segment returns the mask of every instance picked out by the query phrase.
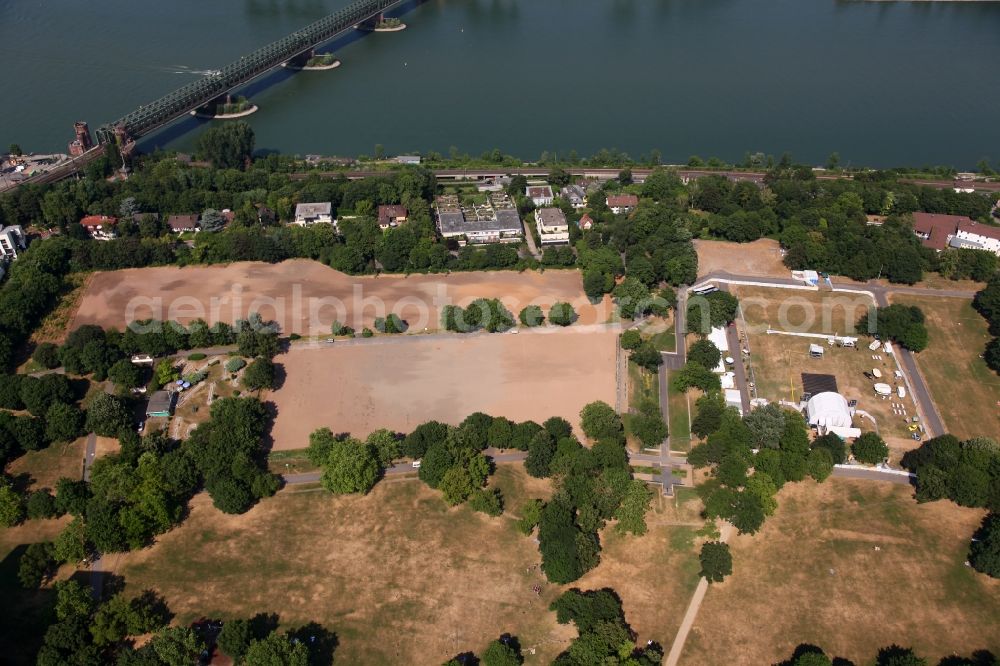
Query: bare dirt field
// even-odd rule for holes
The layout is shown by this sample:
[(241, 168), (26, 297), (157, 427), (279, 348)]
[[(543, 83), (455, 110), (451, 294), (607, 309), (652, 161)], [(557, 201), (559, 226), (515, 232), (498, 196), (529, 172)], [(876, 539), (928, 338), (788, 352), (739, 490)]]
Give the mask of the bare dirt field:
[(478, 297), (500, 297), (515, 316), (528, 304), (541, 305), (546, 312), (551, 304), (564, 300), (574, 305), (582, 324), (607, 322), (612, 312), (609, 298), (594, 307), (585, 296), (579, 271), (514, 272), (510, 271), (417, 275), (350, 276), (311, 260), (292, 260), (277, 264), (245, 262), (221, 266), (161, 267), (124, 270), (95, 274), (72, 321), (72, 329), (86, 323), (119, 328), (131, 321), (149, 318), (187, 322), (200, 317), (211, 323), (222, 321), (230, 323), (255, 311), (279, 323), (284, 334), (326, 335), (335, 319), (356, 329), (372, 326), (375, 318), (393, 313), (408, 321), (413, 332), (439, 328), (441, 307), (448, 304), (466, 305)]
[(703, 275), (715, 271), (723, 271), (738, 275), (788, 278), (791, 271), (782, 263), (779, 242), (769, 239), (762, 239), (749, 243), (740, 243), (697, 239), (693, 241), (698, 255), (698, 274)]
[(551, 483), (526, 476), (521, 465), (501, 465), (490, 482), (503, 490), (508, 508), (503, 516), (491, 519), (464, 506), (449, 509), (439, 494), (418, 481), (380, 482), (368, 496), (335, 497), (325, 492), (283, 492), (241, 516), (228, 516), (214, 509), (206, 495), (197, 496), (183, 525), (160, 538), (153, 548), (113, 559), (116, 573), (124, 577), (131, 592), (151, 587), (162, 593), (181, 624), (203, 616), (225, 618), (248, 617), (260, 612), (276, 612), (285, 627), (316, 621), (337, 634), (336, 664), (439, 664), (464, 651), (482, 652), (487, 643), (506, 631), (517, 636), (533, 663), (549, 663), (567, 645), (575, 630), (558, 624), (548, 606), (563, 588), (547, 583), (538, 566), (540, 558), (535, 540), (518, 532), (512, 519), (526, 499), (549, 497)]
[(871, 663), (878, 648), (895, 643), (913, 647), (932, 664), (952, 653), (967, 655), (983, 648), (1000, 653), (1000, 582), (964, 566), (970, 538), (985, 513), (981, 510), (965, 509), (946, 501), (917, 505), (909, 488), (890, 484), (833, 479), (821, 484), (806, 482), (786, 485), (778, 497), (779, 508), (757, 535), (732, 538), (734, 576), (709, 588), (680, 663), (749, 665), (772, 664), (788, 659), (797, 644), (810, 643), (857, 664)]
[(576, 425), (583, 405), (596, 400), (616, 404), (616, 329), (609, 327), (572, 328), (552, 332), (522, 331), (519, 335), (483, 334), (468, 336), (420, 336), (382, 337), (314, 348), (297, 348), (276, 358), (286, 377), (282, 386), (268, 396), (278, 410), (272, 433), (275, 450), (306, 447), (310, 433), (321, 426), (363, 437), (382, 426), (405, 433), (431, 418), (455, 425), (476, 410), (516, 420), (542, 421), (551, 416), (561, 416)]
[(1000, 377), (989, 368), (981, 356), (990, 338), (985, 319), (973, 309), (970, 301), (952, 298), (913, 297), (892, 296), (892, 302), (919, 306), (924, 312), (929, 335), (929, 344), (925, 350), (914, 356), (949, 432), (961, 438), (977, 436), (996, 436), (1000, 431)]

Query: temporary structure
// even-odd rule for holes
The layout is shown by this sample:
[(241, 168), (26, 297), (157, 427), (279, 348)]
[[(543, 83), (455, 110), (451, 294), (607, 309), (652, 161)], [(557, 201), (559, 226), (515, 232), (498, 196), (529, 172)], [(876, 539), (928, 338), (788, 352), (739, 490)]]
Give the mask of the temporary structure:
[(882, 371), (877, 368), (873, 368), (872, 373), (872, 375), (876, 378), (881, 378), (882, 376)]
[(892, 389), (890, 385), (883, 383), (876, 383), (873, 387), (877, 395), (888, 396), (892, 394)]
[(869, 348), (872, 352), (876, 350), (881, 346), (881, 342), (878, 340), (874, 340), (869, 344)]
[(828, 391), (813, 395), (807, 403), (806, 409), (809, 425), (814, 426), (824, 431), (834, 427), (843, 428), (848, 428), (852, 426), (852, 415), (846, 399), (838, 393)]
[(902, 399), (906, 397), (906, 391), (904, 387), (905, 386), (900, 385), (898, 386), (897, 387), (897, 394), (900, 399)]

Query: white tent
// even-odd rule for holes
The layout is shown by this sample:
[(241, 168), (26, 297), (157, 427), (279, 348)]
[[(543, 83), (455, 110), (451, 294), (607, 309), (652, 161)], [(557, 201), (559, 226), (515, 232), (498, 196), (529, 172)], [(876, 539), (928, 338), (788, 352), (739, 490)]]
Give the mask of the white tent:
[(726, 329), (722, 327), (716, 327), (712, 329), (707, 337), (723, 354), (724, 357), (729, 350), (727, 333)]
[(823, 430), (827, 430), (834, 427), (841, 428), (850, 428), (852, 424), (852, 415), (846, 399), (838, 393), (832, 392), (823, 392), (812, 397), (807, 403), (806, 410), (809, 424)]

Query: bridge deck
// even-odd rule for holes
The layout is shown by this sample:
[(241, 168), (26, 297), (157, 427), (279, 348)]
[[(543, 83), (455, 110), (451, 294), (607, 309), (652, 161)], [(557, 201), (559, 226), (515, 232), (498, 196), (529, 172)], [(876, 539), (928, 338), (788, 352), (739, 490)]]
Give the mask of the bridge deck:
[(215, 73), (180, 88), (159, 99), (140, 107), (123, 117), (96, 130), (99, 143), (110, 143), (116, 140), (115, 131), (120, 128), (130, 140), (135, 140), (190, 111), (206, 104), (321, 43), (381, 13), (402, 0), (360, 0), (345, 8), (313, 23), (281, 39), (271, 43), (225, 66)]

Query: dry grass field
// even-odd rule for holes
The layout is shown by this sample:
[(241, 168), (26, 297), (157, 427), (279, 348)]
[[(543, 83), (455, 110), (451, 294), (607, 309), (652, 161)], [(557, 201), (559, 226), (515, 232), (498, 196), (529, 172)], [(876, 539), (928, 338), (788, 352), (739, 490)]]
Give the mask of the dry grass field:
[[(547, 606), (566, 588), (545, 582), (536, 541), (517, 532), (513, 520), (525, 500), (551, 496), (551, 482), (527, 477), (521, 465), (500, 465), (490, 483), (503, 489), (507, 507), (503, 516), (492, 519), (463, 507), (447, 508), (439, 494), (416, 480), (382, 482), (366, 497), (336, 497), (321, 491), (285, 491), (242, 516), (227, 516), (214, 509), (206, 496), (195, 498), (189, 519), (149, 549), (112, 560), (115, 570), (135, 592), (150, 586), (164, 594), (179, 623), (203, 616), (229, 618), (274, 611), (287, 626), (316, 620), (337, 634), (340, 643), (334, 656), (337, 663), (365, 664), (403, 663), (436, 664), (467, 650), (479, 652), (503, 631), (518, 636), (530, 664), (550, 663), (576, 633), (572, 628), (558, 625)], [(610, 527), (602, 535), (602, 564), (574, 585), (586, 589), (611, 586), (621, 594), (628, 619), (642, 640), (653, 638), (669, 645), (696, 581), (697, 563), (693, 532), (698, 528), (696, 499), (675, 508), (669, 500), (657, 501), (657, 509), (649, 515), (650, 531), (642, 538), (618, 536)]]
[(695, 239), (694, 243), (699, 259), (698, 274), (705, 275), (714, 271), (723, 271), (738, 275), (755, 276), (780, 277), (789, 277), (790, 271), (782, 262), (779, 242), (769, 239), (762, 239), (749, 243), (740, 243), (712, 240)]
[(810, 482), (787, 485), (779, 495), (779, 508), (756, 536), (733, 538), (734, 576), (709, 589), (680, 663), (760, 666), (786, 660), (799, 643), (811, 643), (858, 664), (869, 663), (879, 647), (895, 643), (912, 646), (933, 664), (946, 655), (984, 649), (1000, 654), (1000, 583), (964, 566), (970, 536), (983, 518), (983, 511), (962, 508), (945, 501), (920, 505), (912, 499), (912, 489), (895, 485), (832, 479), (821, 485)]
[(478, 297), (500, 297), (515, 316), (528, 304), (541, 305), (545, 311), (558, 300), (573, 303), (582, 324), (608, 322), (612, 312), (610, 298), (592, 306), (583, 292), (581, 274), (573, 270), (519, 273), (510, 271), (417, 275), (350, 276), (311, 260), (291, 260), (277, 264), (245, 262), (221, 266), (161, 267), (134, 269), (94, 274), (71, 325), (92, 324), (120, 328), (130, 321), (146, 318), (173, 319), (186, 323), (197, 317), (231, 323), (255, 311), (279, 323), (283, 332), (314, 336), (327, 335), (334, 319), (360, 330), (372, 326), (375, 318), (393, 313), (408, 321), (413, 332), (439, 328), (441, 307), (448, 304), (466, 305)]
[[(858, 399), (858, 408), (872, 415), (877, 422), (879, 434), (898, 451), (913, 448), (917, 443), (910, 439), (905, 420), (917, 414), (912, 396), (881, 398), (874, 393), (871, 382), (863, 374), (877, 367), (891, 386), (895, 383), (896, 360), (889, 354), (867, 350), (867, 337), (861, 337), (857, 349), (829, 347), (824, 340), (767, 333), (768, 329), (828, 334), (852, 334), (854, 322), (864, 314), (868, 299), (848, 294), (817, 291), (740, 287), (734, 290), (740, 299), (749, 336), (753, 374), (758, 396), (772, 400), (800, 400), (802, 392), (801, 374), (805, 372), (835, 375), (840, 393), (849, 399)], [(814, 359), (809, 356), (809, 343), (821, 344), (825, 350), (824, 358)], [(870, 420), (857, 416), (855, 425), (867, 430), (874, 429)]]
[(46, 488), (54, 489), (56, 482), (62, 477), (80, 479), (82, 475), (86, 437), (82, 437), (70, 443), (52, 445), (38, 451), (30, 451), (11, 462), (6, 471), (9, 475), (15, 477), (25, 475), (31, 479), (29, 489)]
[(951, 298), (912, 297), (894, 296), (892, 302), (920, 306), (925, 314), (929, 335), (928, 348), (914, 356), (948, 431), (961, 438), (984, 435), (996, 437), (1000, 432), (1000, 377), (988, 368), (981, 356), (990, 338), (985, 320), (972, 307), (970, 301)]
[(312, 430), (328, 426), (335, 432), (349, 432), (362, 437), (382, 426), (405, 433), (431, 418), (455, 425), (476, 410), (516, 420), (532, 419), (541, 422), (551, 416), (561, 416), (577, 425), (582, 406), (597, 399), (615, 405), (616, 391), (616, 330), (608, 326), (586, 330), (575, 327), (551, 332), (523, 331), (518, 335), (494, 334), (424, 338), (416, 336), (376, 338), (351, 344), (338, 343), (317, 348), (297, 348), (276, 358), (287, 376), (282, 386), (268, 396), (278, 409), (272, 435), (275, 450), (303, 448)]

